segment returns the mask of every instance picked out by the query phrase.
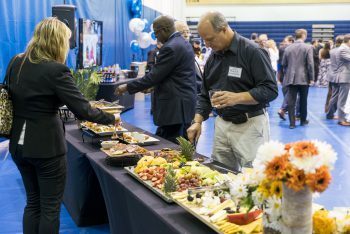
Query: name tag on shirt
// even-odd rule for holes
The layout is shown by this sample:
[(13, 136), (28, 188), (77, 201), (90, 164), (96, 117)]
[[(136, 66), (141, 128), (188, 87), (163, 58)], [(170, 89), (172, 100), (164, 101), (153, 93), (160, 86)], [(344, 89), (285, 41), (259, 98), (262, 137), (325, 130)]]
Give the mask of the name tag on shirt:
[(235, 67), (229, 66), (228, 76), (237, 78), (241, 78), (242, 68)]

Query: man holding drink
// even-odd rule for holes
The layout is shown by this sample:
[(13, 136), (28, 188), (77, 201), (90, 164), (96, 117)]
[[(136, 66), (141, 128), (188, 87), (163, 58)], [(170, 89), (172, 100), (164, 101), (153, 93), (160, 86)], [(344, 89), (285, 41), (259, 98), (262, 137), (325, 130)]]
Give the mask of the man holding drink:
[(195, 117), (190, 128), (187, 130), (188, 136), (191, 141), (197, 141), (201, 133), (201, 123), (208, 118), (209, 114), (213, 108), (217, 112), (218, 116), (215, 121), (215, 132), (213, 154), (214, 159), (237, 171), (244, 167), (251, 167), (257, 150), (260, 145), (269, 140), (269, 124), (268, 115), (265, 109), (269, 102), (275, 99), (278, 94), (277, 84), (274, 78), (274, 73), (268, 55), (254, 43), (240, 35), (231, 29), (223, 15), (217, 12), (209, 12), (202, 16), (198, 25), (198, 32), (208, 46), (214, 51), (205, 66), (203, 83), (200, 95), (199, 93)]

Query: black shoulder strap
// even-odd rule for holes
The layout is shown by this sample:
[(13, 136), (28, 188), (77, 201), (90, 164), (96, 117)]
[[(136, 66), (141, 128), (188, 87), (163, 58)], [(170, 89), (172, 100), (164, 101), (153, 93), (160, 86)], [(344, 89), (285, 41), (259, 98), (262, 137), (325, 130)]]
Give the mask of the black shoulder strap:
[(7, 66), (6, 76), (5, 74), (5, 79), (3, 80), (3, 84), (8, 87), (10, 86), (10, 79), (12, 68), (12, 66), (15, 60), (17, 59), (18, 55), (16, 55), (11, 61), (9, 64), (8, 68)]
[(203, 80), (203, 74), (201, 68), (199, 64), (196, 60), (195, 58), (195, 63), (198, 69), (202, 80)]

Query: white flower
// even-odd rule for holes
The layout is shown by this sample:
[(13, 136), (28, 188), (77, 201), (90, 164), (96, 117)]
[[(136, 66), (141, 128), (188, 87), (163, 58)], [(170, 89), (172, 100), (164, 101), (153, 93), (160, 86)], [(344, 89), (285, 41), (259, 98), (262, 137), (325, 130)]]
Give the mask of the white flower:
[(254, 163), (253, 161), (253, 165), (257, 166), (261, 164), (266, 164), (276, 157), (285, 154), (284, 144), (281, 143), (277, 141), (271, 141), (266, 143), (265, 143), (258, 148), (256, 159), (255, 158), (256, 162)]
[(331, 145), (327, 143), (316, 140), (312, 141), (316, 146), (318, 149), (319, 153), (318, 158), (321, 162), (320, 163), (321, 165), (325, 165), (329, 167), (331, 169), (333, 169), (335, 161), (337, 160), (337, 153), (336, 153)]
[(230, 194), (235, 198), (243, 198), (247, 196), (248, 195), (248, 191), (247, 187), (243, 184), (239, 183), (231, 183), (229, 184)]
[(297, 169), (302, 170), (307, 174), (308, 173), (315, 173), (317, 168), (319, 168), (321, 165), (322, 167), (322, 161), (318, 159), (320, 158), (317, 156), (309, 156), (301, 158), (297, 157), (295, 157), (292, 153), (290, 159), (291, 164), (295, 166)]
[(256, 206), (260, 206), (264, 203), (264, 199), (263, 194), (259, 192), (256, 189), (252, 194), (252, 198), (254, 203)]
[(314, 140), (310, 142), (312, 142), (318, 150), (318, 154), (316, 155), (306, 155), (303, 157), (297, 157), (295, 156), (293, 148), (290, 151), (291, 157), (290, 155), (290, 160), (293, 165), (298, 169), (300, 170), (304, 170), (305, 173), (315, 173), (317, 169), (324, 165), (330, 167), (328, 168), (333, 169), (334, 164), (337, 158), (337, 153), (333, 150), (332, 146), (324, 142)]
[(265, 213), (267, 213), (271, 219), (272, 220), (277, 220), (281, 217), (282, 213), (281, 205), (282, 201), (281, 199), (274, 195), (273, 195), (266, 200), (266, 204)]
[(263, 216), (263, 223), (264, 227), (267, 227), (280, 232), (282, 233), (283, 226), (282, 223), (280, 216), (278, 219), (273, 219), (268, 215), (265, 213)]

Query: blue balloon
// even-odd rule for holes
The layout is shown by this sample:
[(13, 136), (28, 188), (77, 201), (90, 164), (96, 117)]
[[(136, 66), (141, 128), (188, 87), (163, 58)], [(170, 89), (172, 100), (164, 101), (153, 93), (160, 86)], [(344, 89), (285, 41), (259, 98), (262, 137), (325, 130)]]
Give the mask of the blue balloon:
[(138, 14), (134, 14), (133, 17), (134, 18), (141, 18), (141, 13), (136, 13)]
[(152, 31), (151, 34), (151, 38), (154, 40), (156, 40), (156, 37), (154, 31)]
[(132, 51), (132, 52), (136, 53), (140, 51), (140, 47), (138, 42), (135, 40), (131, 42), (130, 47)]

